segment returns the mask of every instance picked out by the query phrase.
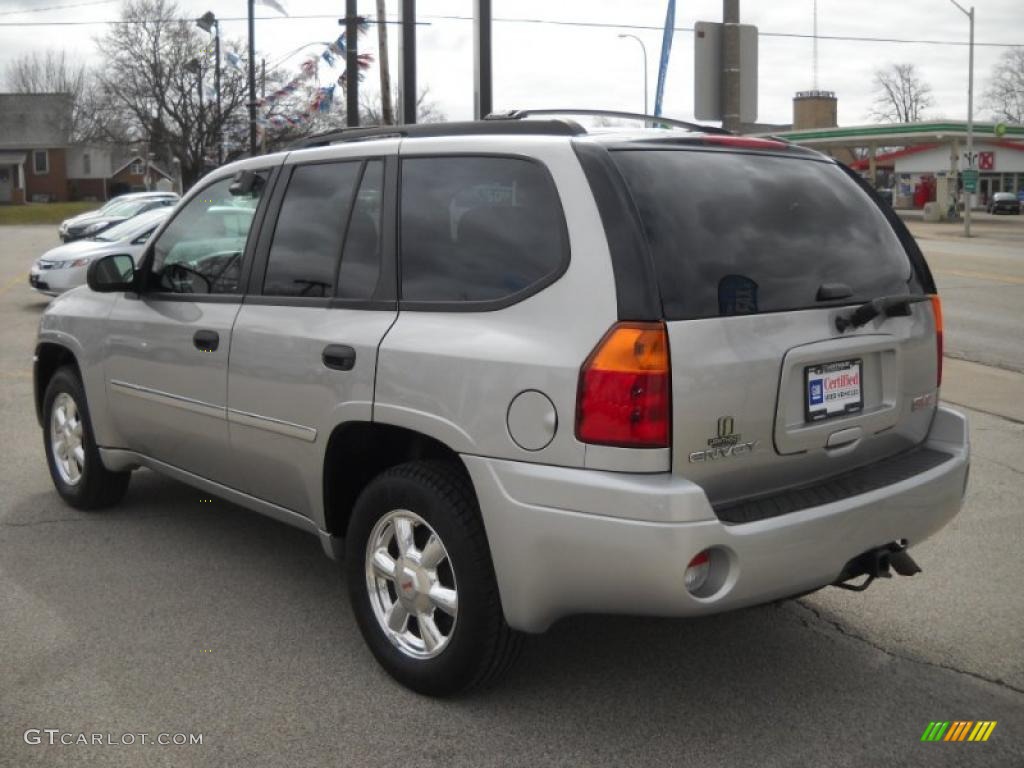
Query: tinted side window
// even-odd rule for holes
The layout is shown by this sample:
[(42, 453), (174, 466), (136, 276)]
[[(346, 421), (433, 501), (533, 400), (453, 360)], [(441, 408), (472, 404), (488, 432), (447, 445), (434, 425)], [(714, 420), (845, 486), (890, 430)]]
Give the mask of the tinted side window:
[(150, 280), (155, 290), (178, 293), (207, 293), (230, 294), (241, 293), (240, 279), (246, 244), (260, 195), (265, 185), (267, 173), (257, 174), (262, 183), (257, 183), (252, 193), (233, 195), (228, 191), (234, 179), (228, 178), (217, 181), (192, 198), (174, 217), (155, 243)]
[(375, 290), (380, 271), (381, 247), (381, 221), (383, 198), (383, 161), (376, 160), (367, 162), (349, 222), (339, 274), (336, 297), (350, 299), (370, 299)]
[(338, 262), (341, 254), (346, 221), (361, 166), (359, 161), (298, 166), (294, 169), (281, 206), (269, 254), (263, 289), (264, 295), (284, 296), (327, 297), (332, 296)]
[(732, 152), (683, 150), (629, 150), (612, 152), (636, 202), (653, 255), (666, 318), (674, 320), (812, 308), (818, 306), (818, 288), (825, 283), (842, 283), (851, 290), (850, 304), (882, 296), (909, 292), (913, 276), (911, 264), (892, 227), (875, 204), (838, 166), (821, 161)]
[(402, 301), (461, 302), (500, 300), (529, 290), (563, 270), (568, 254), (564, 217), (553, 183), (544, 168), (536, 162), (515, 158), (453, 156), (449, 157), (405, 159), (402, 163), (401, 202), (401, 239)]

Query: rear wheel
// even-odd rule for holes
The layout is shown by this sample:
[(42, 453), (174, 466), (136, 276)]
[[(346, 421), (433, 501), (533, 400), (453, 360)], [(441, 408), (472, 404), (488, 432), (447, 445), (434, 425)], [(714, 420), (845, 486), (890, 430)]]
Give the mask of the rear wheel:
[(495, 679), (509, 667), (521, 648), (522, 636), (505, 624), (485, 534), (469, 480), (459, 468), (440, 462), (411, 462), (383, 472), (366, 487), (355, 505), (346, 540), (345, 566), (349, 595), (360, 630), (379, 663), (400, 683), (418, 692), (436, 696), (450, 695)]
[(50, 472), (55, 488), (64, 500), (73, 507), (84, 510), (97, 509), (113, 505), (120, 501), (128, 487), (131, 472), (111, 472), (103, 466), (94, 438), (83, 386), (76, 370), (68, 365), (56, 371), (47, 385), (43, 403), (44, 425), (44, 447)]

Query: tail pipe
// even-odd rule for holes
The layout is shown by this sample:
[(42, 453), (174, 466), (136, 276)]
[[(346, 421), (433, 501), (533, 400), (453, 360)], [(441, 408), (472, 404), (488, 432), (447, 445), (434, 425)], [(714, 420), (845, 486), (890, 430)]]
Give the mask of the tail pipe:
[[(905, 539), (869, 550), (851, 559), (844, 567), (838, 579), (833, 582), (833, 586), (852, 591), (865, 591), (876, 578), (891, 578), (892, 571), (901, 576), (912, 576), (921, 572), (921, 569), (908, 553)], [(849, 582), (862, 576), (866, 577), (862, 583), (854, 584)]]

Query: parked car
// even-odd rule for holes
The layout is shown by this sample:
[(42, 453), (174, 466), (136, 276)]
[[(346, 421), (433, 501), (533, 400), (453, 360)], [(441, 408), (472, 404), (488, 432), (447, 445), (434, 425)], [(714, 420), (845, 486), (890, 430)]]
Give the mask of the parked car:
[[(854, 174), (824, 155), (782, 141), (733, 136), (717, 129), (619, 130), (591, 135), (573, 121), (517, 115), (488, 121), (337, 132), (285, 152), (246, 159), (213, 171), (201, 181), (148, 243), (137, 267), (127, 255), (109, 255), (89, 267), (89, 287), (54, 300), (41, 318), (34, 371), (36, 405), (53, 486), (70, 506), (92, 510), (118, 503), (136, 467), (147, 467), (316, 535), (330, 557), (342, 556), (351, 608), (369, 648), (391, 676), (418, 692), (443, 696), (498, 677), (512, 662), (526, 633), (541, 633), (561, 617), (581, 613), (699, 616), (799, 595), (832, 584), (861, 588), (876, 577), (919, 571), (907, 551), (942, 529), (961, 509), (970, 450), (965, 416), (940, 404), (942, 320), (935, 284), (919, 248), (897, 216)], [(240, 203), (256, 213), (227, 223), (221, 212)]]
[(112, 215), (113, 210), (122, 208), (126, 203), (141, 201), (172, 201), (164, 204), (174, 205), (180, 196), (172, 192), (143, 192), (124, 194), (110, 200), (99, 209), (87, 212), (63, 221), (59, 227), (58, 233), (62, 241), (66, 242), (98, 233), (99, 228), (88, 231), (92, 226)]
[(992, 214), (1003, 213), (1020, 214), (1021, 210), (1021, 203), (1013, 192), (995, 192), (987, 205), (987, 212)]
[(126, 254), (135, 259), (143, 249), (148, 239), (160, 223), (167, 219), (173, 208), (164, 206), (145, 212), (114, 226), (91, 238), (73, 241), (49, 250), (33, 263), (29, 273), (29, 283), (35, 290), (47, 295), (54, 296), (86, 283), (86, 274), (89, 264), (100, 257), (112, 254)]

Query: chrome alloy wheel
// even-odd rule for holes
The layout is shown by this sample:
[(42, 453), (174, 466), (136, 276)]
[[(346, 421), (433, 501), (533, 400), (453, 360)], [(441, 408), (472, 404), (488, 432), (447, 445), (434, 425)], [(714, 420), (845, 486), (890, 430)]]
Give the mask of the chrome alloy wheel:
[(409, 510), (392, 510), (378, 520), (368, 538), (365, 559), (366, 583), (372, 609), (380, 627), (390, 642), (406, 655), (415, 659), (427, 659), (437, 656), (445, 649), (454, 631), (458, 610), (458, 597), (453, 568), (446, 548), (438, 535), (425, 520)]
[(50, 449), (54, 463), (63, 482), (70, 486), (76, 486), (81, 479), (85, 461), (82, 420), (76, 403), (72, 396), (66, 392), (60, 392), (54, 400), (51, 408), (50, 431)]

